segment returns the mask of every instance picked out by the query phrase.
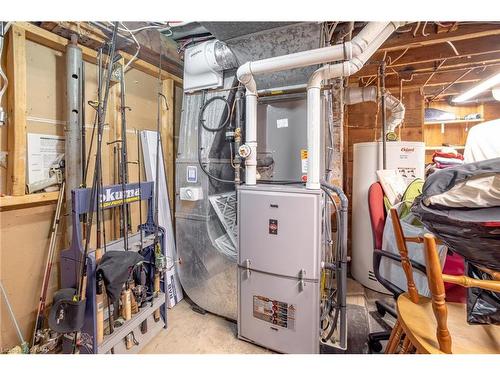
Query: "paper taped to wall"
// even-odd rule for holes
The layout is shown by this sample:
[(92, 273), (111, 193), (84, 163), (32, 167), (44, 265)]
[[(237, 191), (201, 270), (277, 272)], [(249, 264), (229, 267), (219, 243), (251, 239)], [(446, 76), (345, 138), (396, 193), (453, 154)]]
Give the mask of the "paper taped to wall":
[(27, 170), (27, 183), (29, 184), (49, 178), (49, 172), (50, 168), (59, 157), (64, 154), (65, 146), (64, 136), (58, 136), (42, 134), (28, 133), (27, 138), (27, 160), (28, 167)]

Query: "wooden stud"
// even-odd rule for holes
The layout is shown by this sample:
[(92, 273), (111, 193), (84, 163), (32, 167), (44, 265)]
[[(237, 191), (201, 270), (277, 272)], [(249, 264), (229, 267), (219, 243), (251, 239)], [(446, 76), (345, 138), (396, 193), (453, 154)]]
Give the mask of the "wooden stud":
[(426, 233), (424, 237), (427, 277), (432, 299), (432, 304), (433, 310), (437, 323), (437, 329), (436, 333), (440, 351), (451, 354), (452, 342), (450, 334), (447, 327), (447, 310), (445, 298), (445, 290), (439, 258), (434, 237), (430, 234)]
[(175, 185), (174, 182), (175, 157), (174, 152), (174, 130), (175, 126), (174, 121), (174, 115), (175, 111), (174, 104), (174, 97), (175, 93), (174, 80), (170, 79), (162, 80), (162, 93), (167, 99), (166, 107), (162, 100), (162, 111), (161, 136), (164, 153), (164, 157), (166, 165), (167, 185), (170, 203), (170, 207), (173, 213), (175, 203), (174, 194)]
[(8, 147), (7, 170), (7, 190), (9, 195), (20, 196), (25, 195), (26, 157), (26, 144), (27, 140), (26, 119), (27, 108), (26, 95), (26, 38), (25, 31), (14, 23), (10, 29), (8, 37), (7, 54), (7, 76), (9, 81), (8, 92)]

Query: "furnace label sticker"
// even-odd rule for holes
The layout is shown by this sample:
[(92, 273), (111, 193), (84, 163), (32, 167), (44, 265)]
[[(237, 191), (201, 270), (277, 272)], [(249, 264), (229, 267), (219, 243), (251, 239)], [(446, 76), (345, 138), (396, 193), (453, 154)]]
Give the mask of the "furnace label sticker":
[(295, 305), (284, 302), (273, 300), (263, 296), (257, 296), (253, 295), (253, 314), (254, 318), (267, 322), (273, 325), (288, 329), (295, 330), (295, 317), (296, 309)]
[(302, 174), (307, 174), (308, 166), (308, 153), (306, 149), (301, 149), (300, 153), (301, 155), (301, 170)]
[(277, 122), (277, 128), (287, 128), (288, 126), (288, 118), (283, 118), (285, 119), (278, 119)]

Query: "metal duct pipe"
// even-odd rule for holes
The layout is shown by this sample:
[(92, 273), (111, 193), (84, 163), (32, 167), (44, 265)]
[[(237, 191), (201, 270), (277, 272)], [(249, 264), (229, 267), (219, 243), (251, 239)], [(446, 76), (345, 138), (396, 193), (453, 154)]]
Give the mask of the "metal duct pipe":
[[(66, 213), (68, 218), (71, 218), (72, 205), (70, 204), (71, 200), (71, 191), (80, 186), (82, 165), (81, 136), (82, 117), (83, 109), (81, 97), (83, 84), (82, 75), (83, 66), (82, 51), (77, 44), (77, 37), (74, 33), (71, 37), (71, 41), (66, 48), (66, 71), (67, 93), (67, 121), (65, 131), (65, 169), (66, 191)], [(72, 227), (71, 220), (67, 220), (67, 238), (69, 241), (72, 237)]]
[[(237, 73), (238, 80), (245, 85), (247, 91), (246, 110), (246, 142), (250, 149), (250, 153), (246, 159), (246, 185), (256, 185), (257, 129), (257, 88), (253, 75), (257, 74), (270, 73), (334, 61), (347, 60), (359, 65), (359, 70), (364, 63), (357, 62), (356, 58), (364, 54), (368, 49), (370, 57), (373, 53), (370, 45), (381, 35), (386, 36), (388, 27), (393, 23), (385, 22), (371, 22), (366, 26), (350, 41), (332, 46), (285, 55), (246, 63), (239, 67)], [(313, 172), (309, 160), (308, 175), (308, 189), (319, 189), (319, 157), (313, 155), (313, 163), (318, 170)], [(319, 130), (308, 129), (308, 139), (312, 136), (315, 140), (314, 145), (319, 138)], [(310, 115), (316, 117), (313, 121), (320, 121), (320, 112)], [(308, 151), (309, 158), (313, 149), (309, 148), (309, 140), (308, 142)], [(316, 180), (310, 182), (311, 174)], [(319, 142), (315, 151), (319, 153)], [(398, 26), (394, 26), (388, 36)], [(318, 88), (318, 101), (320, 89)], [(378, 44), (375, 50), (381, 45)]]
[[(388, 92), (385, 93), (386, 107), (392, 113), (387, 121), (387, 126), (388, 132), (394, 132), (397, 127), (401, 124), (404, 119), (405, 113), (405, 106), (401, 101)], [(373, 102), (377, 101), (377, 86), (368, 86), (366, 87), (350, 87), (346, 88), (344, 98), (345, 104), (350, 105), (356, 104), (369, 101)]]
[(323, 66), (314, 72), (309, 79), (307, 93), (307, 120), (308, 168), (306, 189), (320, 189), (320, 157), (321, 143), (320, 134), (321, 112), (321, 84), (323, 80), (341, 77), (347, 77), (358, 72), (375, 52), (399, 26), (403, 25), (404, 23), (391, 22), (377, 35), (373, 38), (371, 42), (361, 54), (345, 62)]

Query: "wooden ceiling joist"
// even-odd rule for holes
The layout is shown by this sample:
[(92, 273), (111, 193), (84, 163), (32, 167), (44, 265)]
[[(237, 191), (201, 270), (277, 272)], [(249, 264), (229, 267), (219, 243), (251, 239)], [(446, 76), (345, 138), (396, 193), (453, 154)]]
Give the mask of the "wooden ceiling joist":
[[(451, 82), (463, 73), (467, 71), (471, 72), (466, 76), (469, 80), (473, 79), (476, 81), (484, 79), (499, 71), (500, 71), (500, 61), (497, 62), (488, 66), (479, 65), (475, 67), (468, 67), (446, 70), (435, 72), (431, 80), (425, 86), (444, 84)], [(413, 73), (413, 79), (410, 81), (412, 85), (424, 85), (432, 72)], [(394, 74), (386, 78), (386, 87), (399, 87), (400, 78)]]
[[(415, 69), (419, 69), (436, 65), (443, 59), (447, 59), (446, 65), (453, 65), (470, 62), (476, 62), (491, 59), (491, 54), (500, 53), (500, 36), (488, 36), (488, 37), (466, 40), (453, 43), (460, 55), (456, 55), (450, 45), (446, 43), (418, 48), (410, 49), (400, 58), (389, 66), (397, 70), (403, 69), (407, 67), (411, 67)], [(354, 77), (362, 77), (377, 75), (377, 66), (373, 64), (368, 64)], [(403, 51), (388, 53), (386, 56), (386, 61), (394, 60), (401, 55)], [(385, 53), (377, 52), (372, 59), (372, 61), (380, 61), (383, 57)]]
[[(436, 44), (445, 43), (448, 41), (455, 42), (471, 39), (480, 38), (491, 36), (500, 36), (500, 24), (488, 23), (479, 23), (475, 24), (471, 24), (459, 25), (457, 29), (453, 31), (440, 33), (434, 32), (427, 36), (423, 36), (419, 33), (414, 37), (412, 32), (402, 33), (394, 33), (389, 40), (383, 44), (379, 51), (384, 52), (398, 51), (402, 50), (434, 45)], [(426, 32), (431, 32), (431, 28), (429, 25)]]

